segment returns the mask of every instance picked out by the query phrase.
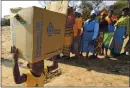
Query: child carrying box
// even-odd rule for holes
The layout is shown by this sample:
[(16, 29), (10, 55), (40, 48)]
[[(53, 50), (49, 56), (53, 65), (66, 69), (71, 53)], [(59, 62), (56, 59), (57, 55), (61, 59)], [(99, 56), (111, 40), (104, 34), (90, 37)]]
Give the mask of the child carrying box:
[(19, 67), (18, 68), (18, 63), (19, 53), (18, 48), (16, 49), (17, 48), (13, 46), (12, 48), (11, 46), (11, 52), (13, 56), (14, 61), (13, 68), (13, 74), (15, 83), (18, 84), (25, 83), (25, 86), (30, 87), (40, 87), (44, 86), (46, 75), (47, 73), (57, 68), (58, 68), (58, 64), (56, 58), (56, 56), (53, 57), (53, 65), (51, 66), (47, 66), (45, 69), (44, 64), (44, 60), (39, 61), (34, 63), (28, 63), (28, 67), (31, 69), (25, 73), (24, 72), (21, 76), (20, 74)]

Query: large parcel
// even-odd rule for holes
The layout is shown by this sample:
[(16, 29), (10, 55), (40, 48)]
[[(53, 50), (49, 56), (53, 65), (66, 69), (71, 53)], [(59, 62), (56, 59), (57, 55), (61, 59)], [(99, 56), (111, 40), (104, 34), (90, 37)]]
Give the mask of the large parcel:
[(14, 10), (14, 13), (12, 8), (11, 12), (12, 10), (11, 15), (12, 17), (10, 21), (11, 21), (11, 26), (12, 42), (13, 46), (16, 46), (19, 50), (20, 54), (20, 58), (26, 59), (28, 61), (33, 63), (34, 62), (35, 62), (49, 58), (62, 52), (64, 40), (64, 32), (66, 19), (66, 15), (64, 14), (51, 11), (42, 8), (34, 7), (30, 7), (28, 8), (23, 8), (18, 11), (15, 12)]

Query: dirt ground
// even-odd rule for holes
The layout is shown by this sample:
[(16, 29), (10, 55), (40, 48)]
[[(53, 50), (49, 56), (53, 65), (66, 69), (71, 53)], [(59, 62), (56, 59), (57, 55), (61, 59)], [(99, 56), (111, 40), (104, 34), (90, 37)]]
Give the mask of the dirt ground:
[[(103, 58), (105, 59), (86, 60), (82, 58), (79, 59), (73, 58), (69, 60), (59, 59), (59, 66), (61, 70), (61, 74), (60, 75), (52, 76), (48, 83), (45, 84), (45, 86), (129, 86), (130, 82), (129, 81), (129, 75), (130, 69), (129, 71), (130, 64), (129, 60), (130, 58), (125, 56), (122, 56), (118, 58), (113, 58), (109, 59)], [(2, 86), (21, 86), (25, 85), (23, 84), (18, 85), (14, 83), (12, 71), (12, 60), (10, 52), (11, 40), (9, 27), (3, 27), (2, 30), (2, 59), (1, 57), (2, 65)], [(23, 63), (21, 64), (19, 64), (21, 73), (25, 72), (25, 71), (29, 69), (25, 66), (27, 62), (23, 60), (19, 60), (20, 63)], [(45, 61), (45, 65), (51, 65), (52, 62), (50, 61)]]

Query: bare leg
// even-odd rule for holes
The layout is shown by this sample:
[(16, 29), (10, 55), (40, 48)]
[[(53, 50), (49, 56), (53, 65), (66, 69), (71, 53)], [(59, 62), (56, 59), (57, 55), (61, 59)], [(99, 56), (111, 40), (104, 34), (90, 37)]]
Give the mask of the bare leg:
[(78, 58), (80, 57), (80, 53), (78, 51), (76, 54), (77, 59)]
[(81, 51), (80, 56), (83, 56)]
[(77, 59), (78, 58), (78, 54), (76, 53), (74, 57), (75, 58)]
[(89, 52), (86, 52), (86, 58), (88, 58)]
[(101, 51), (101, 55), (104, 55), (104, 45), (102, 45)]
[(98, 55), (98, 53), (96, 53), (96, 58)]
[(107, 48), (105, 54), (106, 52), (106, 56), (108, 56), (107, 51), (108, 53), (108, 49)]
[(98, 53), (94, 52), (93, 55), (90, 56), (91, 59), (93, 59), (97, 58)]
[(108, 50), (109, 49), (105, 49), (105, 58), (109, 58), (108, 53), (107, 54)]

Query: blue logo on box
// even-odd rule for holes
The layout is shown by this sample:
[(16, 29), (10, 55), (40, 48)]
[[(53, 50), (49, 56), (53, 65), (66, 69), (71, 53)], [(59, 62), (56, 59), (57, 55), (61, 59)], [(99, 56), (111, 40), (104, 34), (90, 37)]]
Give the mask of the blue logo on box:
[(50, 22), (47, 28), (47, 32), (48, 34), (52, 34), (53, 32), (53, 26), (51, 22)]
[(54, 29), (54, 27), (52, 23), (50, 22), (47, 28), (47, 30), (48, 36), (52, 36), (52, 34), (60, 34), (60, 31), (62, 30), (58, 29)]
[(27, 21), (21, 21), (21, 24), (27, 24)]

